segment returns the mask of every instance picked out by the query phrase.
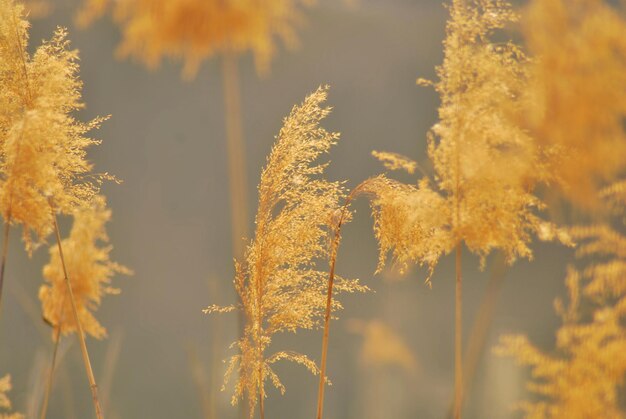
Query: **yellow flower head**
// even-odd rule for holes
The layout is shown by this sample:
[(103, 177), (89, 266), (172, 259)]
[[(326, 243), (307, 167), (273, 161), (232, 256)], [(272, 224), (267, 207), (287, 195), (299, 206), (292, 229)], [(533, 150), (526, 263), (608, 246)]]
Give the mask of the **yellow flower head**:
[[(108, 243), (108, 237), (105, 230), (105, 224), (110, 220), (111, 211), (107, 209), (104, 198), (99, 196), (94, 199), (92, 208), (81, 208), (76, 211), (70, 236), (62, 241), (62, 246), (68, 275), (71, 283), (80, 322), (85, 332), (98, 339), (106, 337), (106, 330), (97, 320), (93, 314), (100, 304), (103, 296), (109, 294), (118, 294), (119, 290), (110, 286), (111, 278), (116, 274), (131, 274), (130, 269), (109, 260), (109, 254), (112, 248), (110, 245), (99, 245)], [(50, 262), (42, 269), (46, 283), (40, 287), (39, 296), (42, 303), (44, 319), (53, 326), (60, 326), (63, 333), (68, 334), (76, 331), (76, 325), (72, 312), (71, 303), (67, 290), (63, 269), (56, 244), (50, 247)]]

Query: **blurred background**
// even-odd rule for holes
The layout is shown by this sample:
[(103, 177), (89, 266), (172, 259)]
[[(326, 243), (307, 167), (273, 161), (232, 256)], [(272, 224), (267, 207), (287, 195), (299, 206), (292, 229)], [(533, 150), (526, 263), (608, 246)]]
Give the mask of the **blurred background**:
[[(154, 72), (133, 61), (113, 58), (121, 35), (109, 18), (100, 19), (83, 31), (75, 27), (73, 17), (79, 4), (74, 0), (58, 0), (49, 15), (32, 21), (30, 50), (50, 37), (56, 25), (68, 26), (73, 46), (80, 51), (85, 108), (81, 118), (112, 114), (96, 135), (103, 143), (89, 154), (97, 171), (109, 171), (125, 181), (120, 185), (108, 184), (103, 188), (114, 216), (107, 228), (114, 248), (111, 258), (134, 269), (134, 276), (113, 279), (122, 294), (105, 298), (97, 316), (110, 333), (104, 341), (87, 340), (107, 418), (200, 418), (212, 408), (218, 418), (236, 418), (238, 410), (230, 405), (231, 388), (220, 391), (229, 344), (236, 339), (236, 315), (203, 315), (206, 305), (234, 303), (233, 275), (222, 81), (219, 58), (204, 62), (194, 80), (182, 81), (180, 64), (166, 61)], [(427, 129), (436, 121), (438, 98), (432, 89), (415, 86), (416, 77), (435, 78), (435, 66), (441, 62), (446, 12), (440, 0), (400, 0), (344, 2), (322, 0), (306, 11), (306, 25), (299, 30), (300, 46), (295, 50), (280, 49), (266, 77), (259, 77), (249, 54), (240, 59), (241, 104), (249, 180), (250, 228), (252, 232), (258, 177), (285, 115), (322, 83), (331, 85), (329, 104), (335, 109), (323, 125), (329, 130), (341, 132), (341, 141), (331, 150), (328, 177), (346, 180), (349, 188), (384, 169), (370, 154), (372, 150), (394, 151), (425, 162)], [(359, 278), (374, 291), (366, 295), (343, 296), (345, 309), (331, 326), (328, 373), (333, 383), (326, 392), (325, 417), (329, 419), (445, 418), (452, 404), (454, 377), (454, 260), (446, 256), (434, 272), (432, 290), (423, 284), (427, 271), (416, 269), (401, 277), (393, 268), (374, 276), (378, 257), (367, 201), (357, 201), (355, 220), (344, 229), (337, 270), (344, 276)], [(536, 244), (533, 262), (521, 261), (504, 272), (484, 350), (478, 361), (465, 406), (465, 418), (516, 418), (511, 404), (525, 396), (525, 371), (506, 359), (490, 354), (500, 333), (523, 332), (540, 347), (551, 348), (559, 321), (552, 308), (553, 298), (563, 294), (563, 279), (573, 252), (558, 245)], [(50, 360), (52, 331), (42, 321), (37, 293), (48, 254), (43, 247), (30, 260), (18, 244), (19, 232), (13, 230), (0, 326), (0, 372), (13, 374), (15, 408), (34, 418), (43, 390), (42, 376)], [(48, 418), (90, 418), (94, 413), (75, 335), (62, 341), (60, 361)], [(266, 405), (267, 418), (296, 419), (314, 417), (318, 379), (299, 366), (283, 363), (276, 368), (288, 390), (283, 397), (271, 388)], [(466, 340), (487, 289), (495, 258), (490, 258), (482, 272), (476, 257), (466, 255), (464, 259), (464, 332)], [(318, 331), (281, 336), (273, 342), (276, 348), (300, 351), (319, 362), (322, 333)], [(385, 361), (370, 355), (367, 344), (378, 338), (389, 342), (392, 334), (405, 349), (404, 356)], [(69, 232), (69, 220), (64, 220), (62, 231)]]

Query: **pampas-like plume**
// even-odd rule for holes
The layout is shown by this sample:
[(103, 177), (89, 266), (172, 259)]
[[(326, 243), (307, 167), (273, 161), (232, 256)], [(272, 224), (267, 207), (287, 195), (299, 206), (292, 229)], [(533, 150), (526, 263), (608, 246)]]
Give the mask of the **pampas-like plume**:
[[(182, 59), (185, 66), (183, 72), (186, 77), (193, 77), (202, 61), (220, 53), (240, 53), (249, 51), (253, 53), (259, 72), (266, 72), (276, 51), (275, 38), (280, 38), (288, 47), (297, 43), (295, 29), (302, 21), (299, 5), (307, 1), (297, 0), (119, 0), (113, 7), (113, 15), (122, 28), (123, 38), (118, 52), (122, 57), (133, 56), (152, 68), (156, 67), (163, 57)], [(88, 0), (78, 16), (79, 23), (85, 25), (105, 12), (112, 2), (108, 0)]]
[[(81, 325), (86, 333), (98, 339), (106, 337), (106, 330), (91, 313), (97, 309), (103, 296), (109, 294), (119, 294), (119, 289), (110, 287), (111, 278), (116, 274), (132, 274), (129, 269), (108, 259), (112, 247), (108, 243), (108, 238), (104, 225), (111, 219), (111, 211), (107, 209), (104, 197), (99, 196), (94, 199), (92, 208), (82, 208), (76, 211), (70, 236), (62, 241), (62, 247), (66, 256), (65, 261), (67, 270), (72, 274), (70, 278)], [(47, 322), (56, 328), (60, 327), (63, 335), (75, 332), (77, 328), (76, 323), (72, 315), (72, 310), (65, 283), (64, 272), (56, 245), (50, 247), (50, 261), (42, 270), (47, 283), (40, 287), (39, 294), (43, 309), (43, 315)]]
[(368, 321), (354, 319), (350, 319), (347, 325), (350, 332), (361, 335), (364, 337), (359, 354), (359, 362), (364, 369), (380, 370), (387, 368), (397, 368), (409, 375), (413, 375), (417, 373), (418, 367), (417, 359), (403, 338), (388, 325), (384, 322), (376, 319)]
[(5, 222), (0, 278), (0, 299), (8, 246), (9, 226), (21, 223), (28, 253), (54, 230), (56, 234), (58, 250), (63, 269), (68, 300), (72, 306), (72, 316), (77, 329), (83, 358), (97, 417), (102, 418), (96, 384), (69, 277), (65, 266), (57, 220), (57, 213), (70, 214), (88, 207), (95, 201), (101, 181), (111, 176), (90, 174), (92, 166), (86, 159), (86, 148), (99, 142), (85, 136), (89, 131), (99, 126), (102, 118), (86, 123), (74, 119), (72, 113), (81, 108), (81, 82), (78, 77), (77, 52), (70, 50), (65, 29), (59, 28), (51, 40), (40, 46), (32, 56), (26, 52), (28, 36), (28, 23), (24, 18), (24, 7), (11, 0), (0, 0), (0, 210)]
[(53, 222), (49, 204), (50, 197), (56, 212), (71, 214), (75, 208), (87, 205), (97, 192), (104, 176), (90, 174), (92, 166), (86, 159), (86, 148), (99, 142), (85, 136), (89, 131), (100, 126), (102, 117), (87, 123), (76, 120), (71, 114), (82, 107), (80, 91), (82, 84), (78, 77), (78, 56), (76, 50), (70, 50), (65, 29), (58, 28), (52, 39), (38, 48), (32, 57), (26, 52), (28, 23), (23, 19), (23, 7), (12, 0), (0, 0), (0, 210), (7, 224), (22, 224), (24, 241), (29, 252), (52, 232)]
[[(559, 298), (554, 304), (564, 323), (556, 333), (556, 350), (546, 353), (535, 347), (524, 335), (510, 335), (501, 337), (496, 353), (515, 357), (519, 364), (531, 367), (532, 379), (528, 386), (529, 390), (541, 396), (539, 400), (521, 403), (520, 407), (528, 418), (586, 418), (595, 417), (622, 418), (626, 415), (621, 406), (619, 394), (622, 388), (626, 371), (626, 328), (626, 256), (626, 236), (607, 225), (598, 225), (587, 227), (576, 227), (571, 230), (572, 237), (581, 242), (576, 255), (581, 258), (591, 258), (596, 261), (580, 271), (570, 268), (566, 280), (570, 302), (567, 306)], [(622, 215), (626, 202), (619, 183), (603, 191), (603, 195), (615, 204), (620, 203)]]
[[(462, 295), (461, 250), (464, 243), (471, 252), (480, 256), (482, 266), (487, 255), (495, 250), (501, 250), (511, 264), (518, 257), (530, 258), (532, 254), (529, 245), (532, 235), (543, 236), (555, 230), (553, 226), (543, 223), (535, 211), (543, 205), (532, 193), (534, 186), (549, 177), (542, 163), (542, 151), (516, 120), (525, 107), (528, 61), (521, 49), (511, 42), (497, 43), (490, 40), (495, 32), (518, 20), (518, 16), (505, 0), (452, 0), (444, 45), (444, 62), (437, 69), (438, 80), (434, 82), (420, 79), (417, 84), (433, 86), (440, 95), (439, 122), (432, 127), (428, 137), (428, 153), (435, 172), (434, 181), (424, 177), (417, 186), (404, 184), (381, 177), (367, 189), (373, 195), (372, 204), (375, 221), (375, 233), (380, 245), (380, 269), (384, 264), (389, 250), (403, 268), (410, 262), (429, 265), (431, 272), (441, 256), (455, 250), (456, 259), (455, 348), (455, 418), (461, 418), (462, 386)], [(387, 167), (413, 169), (407, 159), (378, 154)]]
[[(6, 375), (0, 379), (0, 409), (5, 410), (11, 410), (11, 403), (6, 393), (8, 393), (12, 388), (10, 375)], [(24, 415), (17, 413), (4, 413), (0, 412), (0, 419), (24, 419)]]
[[(317, 328), (323, 320), (326, 304), (327, 274), (318, 268), (317, 263), (329, 256), (328, 245), (344, 192), (339, 182), (329, 182), (321, 177), (327, 164), (314, 163), (320, 156), (328, 151), (338, 138), (338, 134), (328, 132), (318, 124), (331, 110), (320, 106), (327, 98), (327, 88), (323, 87), (308, 96), (300, 106), (295, 106), (284, 122), (261, 176), (255, 236), (248, 246), (244, 260), (236, 263), (235, 287), (241, 299), (241, 308), (245, 314), (245, 328), (243, 337), (234, 344), (240, 352), (231, 358), (226, 381), (235, 369), (240, 373), (232, 400), (234, 404), (244, 395), (248, 400), (251, 417), (258, 402), (263, 418), (265, 391), (265, 383), (268, 379), (281, 393), (285, 390), (279, 378), (272, 369), (272, 365), (283, 358), (301, 364), (314, 373), (318, 372), (317, 365), (306, 356), (288, 351), (279, 351), (270, 355), (265, 354), (275, 333)], [(353, 280), (339, 279), (336, 284), (337, 291), (359, 291), (365, 289)], [(238, 307), (210, 306), (205, 312), (232, 311)], [(333, 309), (340, 308), (340, 304), (334, 300)]]
[(556, 172), (555, 181), (562, 193), (577, 205), (587, 208), (601, 204), (597, 191), (626, 170), (626, 131), (623, 124), (626, 114), (626, 45), (626, 16), (623, 8), (602, 0), (534, 0), (529, 3), (522, 20), (527, 45), (530, 53), (536, 58), (532, 61), (526, 126), (547, 150), (551, 170)]
[[(494, 350), (498, 355), (514, 356), (519, 364), (530, 367), (532, 371), (532, 380), (528, 384), (528, 390), (541, 396), (539, 400), (522, 402), (517, 406), (524, 411), (526, 418), (540, 419), (561, 418), (590, 418), (594, 417), (623, 418), (626, 414), (620, 409), (619, 394), (626, 371), (626, 361), (623, 355), (626, 351), (626, 329), (623, 324), (626, 314), (626, 300), (622, 289), (617, 303), (596, 305), (590, 317), (582, 319), (581, 300), (588, 304), (592, 301), (593, 285), (602, 282), (601, 275), (595, 278), (580, 291), (581, 275), (577, 272), (571, 269), (566, 281), (570, 296), (570, 304), (566, 307), (558, 299), (556, 303), (564, 323), (558, 331), (555, 350), (547, 353), (542, 351), (535, 346), (524, 335), (510, 335), (501, 337), (499, 346)], [(623, 284), (623, 269), (618, 281)]]
[[(519, 48), (511, 43), (493, 43), (490, 38), (494, 32), (517, 20), (517, 16), (506, 2), (497, 0), (475, 1), (455, 0), (451, 6), (444, 51), (444, 62), (437, 70), (439, 81), (433, 82), (419, 79), (419, 83), (434, 86), (441, 98), (439, 121), (428, 135), (428, 152), (435, 171), (434, 181), (425, 177), (416, 185), (406, 185), (383, 177), (367, 189), (375, 196), (372, 202), (375, 220), (375, 232), (380, 244), (380, 269), (384, 265), (388, 252), (392, 252), (394, 260), (404, 267), (410, 262), (416, 262), (433, 267), (441, 256), (449, 252), (460, 242), (464, 242), (471, 251), (484, 258), (495, 249), (502, 250), (511, 263), (518, 257), (531, 257), (531, 251), (528, 245), (533, 233), (543, 237), (549, 228), (534, 213), (542, 204), (531, 192), (535, 185), (549, 176), (541, 162), (541, 149), (513, 119), (524, 107), (523, 94), (527, 79), (527, 59)], [(390, 169), (404, 168), (411, 173), (418, 166), (409, 159), (388, 153), (375, 153)]]

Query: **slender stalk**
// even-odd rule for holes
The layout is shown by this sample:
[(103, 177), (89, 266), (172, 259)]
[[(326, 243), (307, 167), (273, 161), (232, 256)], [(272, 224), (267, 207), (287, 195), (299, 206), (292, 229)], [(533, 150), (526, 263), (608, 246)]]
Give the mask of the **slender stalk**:
[(76, 419), (74, 395), (69, 376), (67, 369), (63, 367), (63, 363), (57, 367), (59, 369), (57, 373), (61, 382), (62, 390), (63, 401), (65, 414), (64, 419)]
[[(46, 418), (49, 400), (52, 388), (54, 372), (60, 339), (61, 323), (59, 323), (55, 329), (55, 339), (54, 347), (49, 370), (47, 384), (45, 392), (40, 415), (40, 419), (44, 419)], [(64, 305), (62, 303), (61, 307)]]
[[(256, 305), (257, 309), (256, 332), (257, 354), (259, 361), (258, 377), (259, 397), (259, 407), (260, 419), (264, 419), (264, 401), (265, 397), (264, 388), (264, 379), (263, 368), (264, 364), (263, 359), (263, 332), (262, 328), (263, 318), (263, 286), (262, 279), (256, 280)], [(252, 410), (250, 413), (250, 417), (254, 416)], [(258, 231), (263, 231), (262, 226)], [(260, 237), (264, 237), (261, 234)]]
[(1, 308), (2, 297), (2, 293), (4, 280), (4, 276), (6, 263), (8, 251), (9, 239), (10, 224), (11, 218), (10, 213), (8, 219), (5, 221), (2, 248), (2, 258), (0, 264), (0, 306)]
[[(26, 91), (28, 98), (28, 102), (32, 101), (32, 97), (24, 53), (24, 45), (22, 45), (22, 39), (17, 28), (19, 27), (17, 14), (15, 9), (13, 9), (12, 17), (13, 23), (13, 28), (16, 36), (18, 53), (20, 57), (22, 74), (26, 85)], [(6, 260), (8, 250), (9, 234), (11, 218), (11, 214), (13, 195), (11, 191), (10, 196), (8, 214), (9, 214), (5, 222), (4, 233), (3, 238), (2, 259), (0, 263), (0, 305), (2, 300), (2, 293)], [(17, 155), (20, 151), (21, 141), (17, 144)], [(22, 126), (20, 137), (21, 140), (23, 133), (24, 126)]]
[(92, 395), (95, 412), (98, 419), (103, 419), (103, 416), (98, 396), (98, 391), (87, 348), (84, 333), (78, 315), (76, 304), (69, 277), (67, 271), (62, 249), (61, 239), (57, 221), (56, 215), (53, 209), (52, 202), (50, 201), (58, 250), (64, 274), (64, 279), (67, 287), (67, 291), (70, 298), (73, 316), (77, 326), (77, 332), (80, 344), (83, 359)]
[(324, 321), (324, 331), (322, 343), (322, 350), (320, 366), (320, 378), (318, 388), (318, 397), (316, 419), (322, 419), (323, 413), (324, 396), (326, 376), (327, 354), (328, 350), (329, 332), (332, 303), (332, 297), (335, 275), (335, 268), (337, 256), (341, 235), (341, 228), (348, 213), (348, 208), (351, 202), (358, 194), (368, 181), (366, 180), (355, 188), (346, 199), (341, 211), (340, 217), (335, 227), (330, 256), (330, 263), (328, 284), (326, 305)]
[(454, 419), (461, 419), (461, 409), (463, 394), (463, 375), (462, 352), (462, 284), (461, 261), (461, 243), (459, 242), (456, 247), (456, 276), (455, 299), (455, 400)]
[(500, 252), (496, 257), (492, 270), (485, 294), (473, 325), (467, 342), (464, 359), (462, 401), (466, 397), (468, 389), (474, 377), (476, 371), (477, 365), (483, 351), (490, 327), (491, 326), (502, 283), (505, 276), (506, 266), (504, 255)]
[(60, 310), (59, 321), (55, 329), (54, 347), (50, 367), (48, 373), (48, 378), (42, 406), (41, 410), (40, 419), (44, 419), (46, 418), (49, 400), (51, 394), (54, 374), (54, 372), (61, 335), (61, 331), (62, 325), (64, 321), (64, 312), (63, 308), (67, 297), (67, 290), (63, 295), (63, 297), (60, 306)]
[[(264, 419), (264, 399), (265, 397), (263, 387), (263, 382), (261, 381), (261, 383), (259, 390), (260, 394), (259, 399), (259, 405), (260, 419)], [(261, 380), (263, 379), (262, 375), (262, 371), (260, 368), (259, 372)]]
[[(462, 402), (467, 397), (468, 391), (475, 376), (478, 364), (481, 358), (492, 322), (499, 297), (506, 270), (506, 265), (503, 253), (498, 253), (493, 264), (489, 281), (478, 312), (469, 335), (464, 358), (464, 364), (463, 373), (464, 381), (463, 385)], [(451, 400), (449, 411), (447, 417), (452, 419), (454, 406), (454, 402)]]
[[(265, 395), (264, 391), (263, 356), (263, 349), (261, 325), (262, 319), (262, 294), (260, 294), (261, 287), (259, 284), (257, 291), (259, 296), (257, 305), (259, 306), (258, 313), (258, 331), (257, 329), (258, 336), (257, 340), (258, 344), (258, 356), (260, 361), (259, 364), (258, 374), (259, 386), (259, 407), (260, 419), (264, 419), (264, 403)], [(252, 417), (252, 411), (251, 414)]]
[[(220, 374), (218, 374), (219, 366), (221, 364), (220, 360), (219, 351), (221, 347), (222, 325), (221, 317), (218, 317), (213, 320), (213, 326), (211, 329), (211, 339), (212, 343), (210, 371), (210, 387), (208, 404), (207, 419), (217, 419), (218, 415), (216, 396), (216, 392), (220, 387)], [(212, 298), (219, 301), (220, 291), (219, 282), (214, 279), (210, 283), (212, 291)]]
[[(236, 55), (230, 51), (223, 54), (222, 64), (223, 94), (225, 111), (227, 140), (229, 193), (231, 214), (231, 241), (233, 258), (239, 260), (243, 257), (245, 249), (243, 238), (248, 237), (247, 221), (248, 217), (247, 188), (247, 172), (245, 148), (243, 142), (242, 124), (238, 67)], [(238, 336), (242, 337), (244, 325), (244, 318), (238, 311)], [(246, 415), (244, 409), (239, 407), (239, 418), (244, 419)]]
[[(463, 382), (462, 345), (462, 262), (461, 258), (462, 254), (462, 237), (458, 234), (461, 227), (461, 166), (460, 162), (461, 150), (460, 138), (456, 138), (455, 145), (455, 189), (454, 194), (455, 202), (455, 228), (457, 237), (455, 257), (455, 269), (456, 273), (455, 290), (455, 377), (454, 400), (454, 419), (461, 419)], [(459, 127), (463, 127), (463, 121), (458, 119)], [(460, 118), (461, 113), (457, 113), (457, 118)]]
[(109, 408), (111, 397), (111, 391), (121, 348), (122, 344), (122, 334), (120, 331), (116, 331), (111, 338), (104, 358), (104, 362), (102, 368), (102, 373), (100, 383), (102, 407), (104, 411), (111, 413)]
[(189, 343), (187, 349), (189, 362), (194, 383), (197, 390), (200, 402), (201, 402), (202, 414), (203, 419), (215, 419), (215, 414), (212, 410), (211, 400), (213, 396), (213, 389), (209, 384), (205, 372), (204, 366), (198, 356), (197, 347), (195, 343)]
[(232, 230), (231, 232), (233, 256), (239, 260), (245, 251), (243, 238), (248, 236), (247, 221), (248, 206), (247, 201), (247, 180), (246, 157), (241, 124), (241, 110), (238, 68), (236, 56), (232, 53), (225, 53), (222, 62), (222, 69), (227, 141), (229, 185)]

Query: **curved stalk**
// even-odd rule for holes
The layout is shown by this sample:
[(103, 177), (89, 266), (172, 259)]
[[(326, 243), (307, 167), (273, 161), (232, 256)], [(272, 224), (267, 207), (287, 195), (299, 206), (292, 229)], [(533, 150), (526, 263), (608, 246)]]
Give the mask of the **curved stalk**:
[(3, 238), (2, 251), (2, 258), (0, 264), (0, 306), (1, 308), (2, 297), (2, 293), (4, 280), (4, 276), (6, 263), (8, 250), (9, 238), (10, 223), (11, 219), (9, 214), (9, 218), (5, 222)]
[(318, 397), (316, 419), (322, 419), (323, 413), (324, 396), (326, 376), (326, 370), (329, 334), (330, 320), (332, 304), (332, 297), (335, 275), (335, 268), (337, 256), (341, 235), (341, 228), (347, 216), (349, 206), (354, 198), (359, 194), (368, 181), (366, 180), (357, 186), (348, 196), (345, 201), (338, 221), (333, 233), (333, 240), (331, 246), (330, 262), (327, 295), (324, 323), (324, 331), (322, 345), (322, 350), (320, 366), (320, 378), (318, 388)]
[[(264, 419), (264, 397), (265, 397), (263, 389), (263, 385), (261, 383), (260, 390), (259, 403), (260, 419)], [(260, 377), (262, 380), (262, 373), (260, 372), (261, 377)]]
[[(228, 163), (228, 175), (231, 216), (231, 241), (233, 258), (240, 261), (245, 251), (244, 238), (248, 236), (247, 173), (245, 147), (243, 141), (238, 65), (236, 55), (230, 51), (223, 54), (222, 65), (223, 94), (226, 124)], [(242, 337), (244, 320), (242, 315), (238, 312), (238, 336)], [(244, 409), (239, 407), (239, 419), (245, 419), (246, 415)]]
[[(462, 397), (461, 403), (466, 398), (470, 387), (474, 379), (478, 365), (482, 355), (493, 319), (507, 267), (503, 253), (498, 253), (493, 264), (489, 281), (478, 312), (475, 317), (473, 325), (469, 335), (464, 357), (463, 375), (464, 379)], [(447, 417), (452, 419), (454, 412), (454, 400), (451, 401)]]
[(64, 275), (64, 279), (67, 287), (67, 291), (70, 298), (73, 316), (77, 326), (77, 332), (87, 376), (89, 383), (96, 416), (99, 419), (103, 419), (103, 416), (98, 396), (98, 391), (89, 356), (86, 344), (84, 333), (78, 315), (76, 304), (69, 277), (67, 271), (62, 248), (61, 239), (56, 216), (52, 205), (52, 201), (50, 199), (50, 206), (52, 211), (53, 221), (57, 244)]
[(231, 233), (233, 257), (239, 260), (243, 255), (245, 249), (243, 238), (248, 236), (247, 222), (248, 218), (247, 191), (247, 176), (245, 147), (243, 141), (239, 80), (237, 58), (233, 53), (225, 53), (222, 62), (222, 72), (227, 141), (229, 185), (230, 204), (232, 229)]
[[(60, 339), (61, 323), (55, 329), (55, 340), (53, 352), (49, 370), (48, 374), (48, 378), (45, 392), (40, 415), (40, 419), (44, 419), (46, 418), (49, 401), (50, 396), (52, 388), (54, 372)], [(61, 303), (61, 308), (63, 305)]]
[(454, 419), (461, 419), (461, 409), (463, 394), (463, 376), (462, 353), (462, 284), (461, 261), (461, 243), (459, 242), (456, 247), (456, 264), (455, 309), (455, 398)]

